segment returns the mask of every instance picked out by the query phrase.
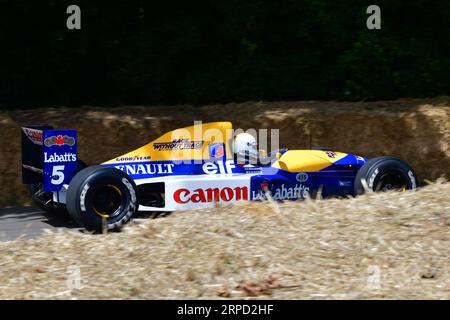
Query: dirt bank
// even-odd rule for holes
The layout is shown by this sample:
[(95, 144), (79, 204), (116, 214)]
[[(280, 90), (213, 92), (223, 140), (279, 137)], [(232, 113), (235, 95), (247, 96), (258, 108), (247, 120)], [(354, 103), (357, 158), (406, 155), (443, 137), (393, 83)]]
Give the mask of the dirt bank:
[(192, 125), (194, 120), (210, 121), (227, 120), (234, 122), (235, 128), (280, 128), (280, 144), (290, 148), (308, 148), (311, 134), (313, 145), (332, 147), (336, 149), (369, 157), (381, 155), (395, 155), (407, 160), (417, 172), (420, 178), (434, 179), (443, 174), (450, 178), (450, 97), (440, 97), (431, 99), (408, 99), (363, 103), (311, 102), (255, 102), (197, 107), (187, 106), (147, 107), (136, 106), (110, 109), (94, 107), (72, 108), (46, 108), (6, 112), (0, 112), (0, 176), (1, 196), (9, 202), (24, 199), (25, 190), (20, 181), (20, 142), (19, 127), (24, 124), (37, 123), (48, 123), (60, 128), (73, 128), (79, 131), (79, 157), (92, 164), (107, 160), (133, 149), (171, 129), (187, 125)]

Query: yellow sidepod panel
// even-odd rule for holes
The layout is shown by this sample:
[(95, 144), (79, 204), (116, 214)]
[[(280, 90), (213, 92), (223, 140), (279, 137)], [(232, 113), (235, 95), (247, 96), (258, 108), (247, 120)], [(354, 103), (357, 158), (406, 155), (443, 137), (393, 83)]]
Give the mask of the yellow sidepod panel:
[(227, 158), (231, 158), (231, 147), (228, 142), (232, 137), (232, 124), (229, 122), (213, 122), (209, 123), (204, 123), (171, 131), (161, 136), (155, 140), (135, 150), (103, 163), (110, 164), (125, 162), (150, 161), (209, 159), (209, 145), (213, 143), (224, 143), (226, 147), (226, 152)]
[(273, 167), (281, 169), (290, 172), (312, 172), (319, 171), (329, 166), (335, 162), (345, 157), (348, 154), (337, 152), (332, 151), (310, 150), (289, 150), (280, 157), (278, 161), (273, 164)]

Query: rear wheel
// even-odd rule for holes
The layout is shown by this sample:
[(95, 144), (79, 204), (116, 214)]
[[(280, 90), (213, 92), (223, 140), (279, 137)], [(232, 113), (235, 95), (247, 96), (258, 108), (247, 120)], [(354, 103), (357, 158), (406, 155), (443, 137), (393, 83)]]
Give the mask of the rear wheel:
[(355, 179), (355, 195), (363, 194), (366, 188), (375, 192), (382, 191), (397, 190), (402, 191), (414, 189), (418, 188), (416, 175), (411, 167), (405, 162), (400, 159), (393, 157), (384, 156), (371, 159), (360, 168)]
[(138, 209), (138, 203), (136, 186), (133, 180), (124, 172), (111, 167), (101, 166), (91, 166), (79, 172), (71, 181), (67, 193), (67, 210), (77, 223), (89, 230), (102, 231), (104, 221), (108, 230), (112, 230), (117, 229), (129, 221), (132, 216)]

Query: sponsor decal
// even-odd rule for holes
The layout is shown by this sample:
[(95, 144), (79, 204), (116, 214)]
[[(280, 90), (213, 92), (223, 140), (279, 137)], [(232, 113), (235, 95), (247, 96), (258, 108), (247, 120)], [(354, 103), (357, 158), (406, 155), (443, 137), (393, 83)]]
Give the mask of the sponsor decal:
[[(274, 189), (271, 196), (273, 200), (283, 200), (290, 199), (292, 200), (300, 198), (303, 199), (308, 197), (310, 188), (302, 184), (297, 184), (293, 187), (287, 187), (283, 184), (279, 187)], [(267, 197), (264, 191), (260, 190), (258, 191), (252, 191), (252, 200), (267, 200)]]
[(335, 158), (336, 156), (336, 152), (330, 151), (326, 151), (327, 156), (330, 158)]
[(169, 142), (158, 142), (153, 144), (153, 148), (156, 150), (161, 151), (174, 150), (195, 149), (199, 149), (203, 146), (203, 141), (190, 141), (190, 139), (174, 139), (173, 141)]
[(302, 183), (307, 181), (309, 177), (307, 173), (301, 172), (296, 175), (296, 180), (301, 183)]
[(265, 192), (269, 190), (268, 182), (267, 181), (263, 181), (261, 184), (261, 189)]
[(244, 165), (243, 167), (246, 173), (253, 174), (258, 174), (262, 173), (262, 168), (260, 167), (256, 167), (250, 164), (248, 165)]
[(213, 162), (205, 162), (202, 167), (203, 172), (206, 174), (230, 174), (233, 172), (232, 169), (237, 167), (236, 166), (233, 161), (234, 160), (228, 160), (224, 162), (223, 161)]
[(416, 189), (417, 185), (416, 180), (412, 171), (410, 171), (412, 170), (408, 171), (408, 175), (411, 181), (411, 185), (412, 189)]
[(76, 154), (68, 152), (66, 152), (63, 154), (59, 154), (55, 152), (52, 154), (50, 154), (46, 152), (44, 152), (44, 163), (49, 163), (68, 162), (72, 162), (77, 161), (77, 157)]
[(376, 169), (372, 174), (369, 179), (369, 180), (368, 184), (369, 188), (373, 189), (373, 187), (374, 181), (379, 172), (379, 170), (377, 167)]
[(352, 186), (352, 181), (341, 181), (340, 179), (339, 184), (339, 186), (344, 187), (348, 187)]
[(45, 146), (49, 147), (55, 145), (60, 146), (64, 145), (73, 146), (75, 143), (75, 139), (76, 138), (65, 135), (63, 137), (62, 135), (58, 135), (56, 136), (52, 136), (45, 138), (44, 142)]
[(221, 158), (223, 158), (225, 154), (225, 150), (224, 145), (225, 144), (219, 143), (215, 144), (211, 144), (209, 147), (210, 153), (210, 157), (214, 159)]
[(192, 191), (185, 188), (179, 189), (174, 192), (173, 197), (176, 203), (185, 204), (190, 202), (195, 203), (222, 202), (226, 202), (242, 200), (248, 200), (248, 187), (244, 186), (240, 186), (232, 188), (230, 187), (218, 188), (198, 188)]
[(359, 156), (355, 156), (355, 157), (358, 163), (360, 161), (363, 163), (367, 162), (366, 161), (363, 157)]
[(135, 156), (119, 157), (115, 159), (115, 161), (120, 162), (128, 162), (143, 161), (147, 161), (151, 159), (151, 156), (139, 156), (137, 155)]
[(75, 173), (77, 166), (76, 139), (76, 130), (43, 130), (43, 152), (42, 154), (44, 166), (43, 167), (44, 177), (43, 179), (45, 191), (58, 191), (64, 183), (69, 183)]
[(22, 128), (22, 129), (26, 135), (33, 143), (38, 145), (42, 145), (43, 138), (43, 134), (42, 130), (33, 129), (29, 128)]
[(141, 164), (123, 165), (113, 166), (116, 168), (125, 172), (129, 175), (140, 175), (163, 174), (173, 174), (173, 167), (176, 165), (172, 163), (150, 163), (148, 164)]
[(90, 187), (89, 183), (87, 183), (83, 188), (80, 195), (80, 207), (81, 211), (85, 212), (86, 210), (85, 201), (86, 195)]

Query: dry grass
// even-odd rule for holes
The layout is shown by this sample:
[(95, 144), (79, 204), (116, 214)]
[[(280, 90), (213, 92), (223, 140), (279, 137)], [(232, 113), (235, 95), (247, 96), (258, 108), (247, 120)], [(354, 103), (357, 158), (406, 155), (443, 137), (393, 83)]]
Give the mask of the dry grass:
[[(122, 232), (105, 235), (93, 235), (70, 232), (47, 234), (35, 239), (0, 243), (0, 298), (25, 299), (36, 298), (65, 299), (70, 298), (143, 299), (164, 298), (269, 298), (292, 299), (450, 299), (450, 183), (435, 183), (416, 192), (371, 194), (354, 199), (274, 203), (249, 203), (173, 214), (165, 218), (140, 220), (126, 227)], [(81, 289), (68, 289), (70, 266), (79, 266), (81, 273)], [(375, 282), (379, 270), (380, 282)]]

